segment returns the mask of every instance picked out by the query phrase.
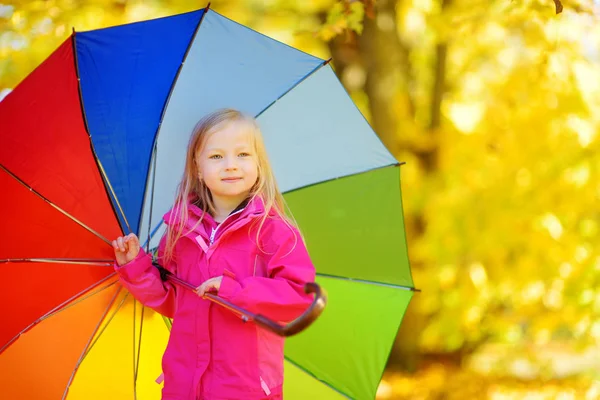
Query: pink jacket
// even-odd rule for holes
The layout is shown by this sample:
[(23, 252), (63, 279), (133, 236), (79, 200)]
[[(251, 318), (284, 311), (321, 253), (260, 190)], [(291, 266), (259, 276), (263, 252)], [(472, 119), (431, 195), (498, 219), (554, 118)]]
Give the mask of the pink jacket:
[[(174, 320), (162, 365), (164, 376), (163, 400), (282, 399), (284, 339), (250, 322), (246, 323), (233, 313), (191, 292), (161, 281), (158, 271), (151, 263), (151, 257), (142, 251), (135, 259), (122, 267), (115, 266), (123, 284), (141, 303)], [(166, 265), (161, 261), (166, 239), (162, 238), (158, 251), (161, 264), (179, 277), (197, 286), (211, 277), (223, 276), (219, 296), (254, 313), (258, 313), (277, 321), (288, 322), (299, 316), (311, 302), (311, 297), (303, 293), (303, 284), (315, 280), (315, 271), (299, 232), (285, 223), (281, 217), (271, 212), (260, 231), (259, 246), (256, 242), (256, 232), (264, 212), (263, 201), (257, 197), (242, 210), (232, 214), (219, 227), (208, 213), (203, 217), (203, 222), (192, 232), (184, 236), (176, 243), (173, 262)], [(203, 214), (202, 209), (190, 204), (187, 225), (191, 229)], [(162, 218), (168, 222), (173, 209)]]

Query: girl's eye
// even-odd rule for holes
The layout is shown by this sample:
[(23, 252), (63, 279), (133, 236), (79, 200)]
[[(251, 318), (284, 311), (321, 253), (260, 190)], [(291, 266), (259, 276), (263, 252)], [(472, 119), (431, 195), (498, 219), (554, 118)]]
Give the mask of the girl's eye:
[(243, 152), (238, 155), (241, 157), (246, 157), (250, 156), (250, 154), (245, 152)]
[(222, 158), (222, 156), (217, 154), (209, 156), (209, 159), (218, 159)]

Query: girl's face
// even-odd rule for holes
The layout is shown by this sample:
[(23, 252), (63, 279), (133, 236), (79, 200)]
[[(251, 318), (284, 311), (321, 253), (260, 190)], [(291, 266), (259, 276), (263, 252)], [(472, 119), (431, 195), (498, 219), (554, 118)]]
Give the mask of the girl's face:
[(209, 135), (202, 151), (196, 154), (196, 161), (198, 177), (205, 182), (212, 195), (215, 204), (224, 203), (229, 204), (234, 203), (239, 205), (249, 194), (258, 177), (258, 166), (251, 133), (248, 126), (242, 122), (235, 121), (225, 123), (216, 131)]

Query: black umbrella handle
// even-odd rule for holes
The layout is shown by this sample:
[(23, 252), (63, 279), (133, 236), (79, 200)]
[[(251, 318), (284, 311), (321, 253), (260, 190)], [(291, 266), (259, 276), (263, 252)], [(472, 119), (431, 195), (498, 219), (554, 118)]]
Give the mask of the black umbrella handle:
[[(231, 311), (241, 317), (245, 322), (252, 321), (258, 325), (280, 336), (286, 337), (294, 335), (305, 329), (309, 326), (320, 316), (326, 305), (327, 301), (326, 291), (314, 282), (305, 283), (304, 290), (306, 294), (314, 293), (314, 298), (310, 306), (297, 318), (287, 324), (283, 325), (264, 316), (259, 314), (254, 314), (211, 293), (206, 293), (204, 297), (217, 304)], [(196, 292), (197, 287), (179, 278), (155, 262), (152, 264), (158, 268), (161, 275), (161, 279), (171, 282), (190, 291)]]

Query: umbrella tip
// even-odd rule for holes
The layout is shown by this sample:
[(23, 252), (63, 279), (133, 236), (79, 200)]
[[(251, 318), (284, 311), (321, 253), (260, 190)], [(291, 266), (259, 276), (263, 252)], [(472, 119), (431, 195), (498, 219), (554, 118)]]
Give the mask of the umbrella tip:
[(209, 2), (206, 7), (207, 12), (210, 8), (211, 2)]

